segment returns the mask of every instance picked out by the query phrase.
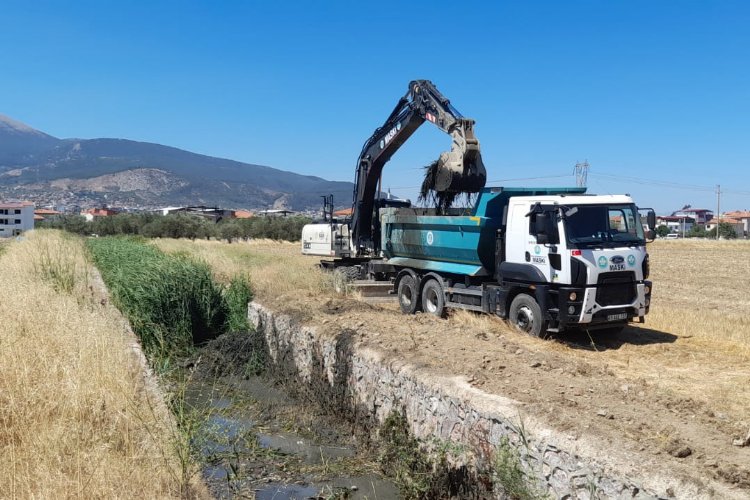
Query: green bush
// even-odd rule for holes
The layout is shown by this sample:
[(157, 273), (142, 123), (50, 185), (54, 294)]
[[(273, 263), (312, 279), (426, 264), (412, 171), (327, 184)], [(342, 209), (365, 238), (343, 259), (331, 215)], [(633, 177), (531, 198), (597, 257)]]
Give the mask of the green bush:
[(225, 289), (224, 297), (227, 308), (227, 329), (231, 332), (251, 330), (248, 322), (247, 315), (248, 304), (252, 298), (252, 293), (249, 281), (245, 276), (234, 276), (226, 290)]
[(656, 235), (660, 237), (664, 237), (671, 232), (671, 231), (668, 226), (664, 225), (659, 225), (656, 229)]
[(708, 233), (704, 227), (700, 225), (693, 225), (688, 233), (687, 231), (686, 237), (691, 238), (695, 237), (700, 238), (705, 238)]
[(228, 240), (237, 238), (254, 239), (269, 239), (283, 241), (299, 241), (301, 238), (302, 227), (310, 222), (310, 218), (298, 216), (290, 217), (255, 217), (247, 219), (230, 219), (222, 221), (218, 225), (221, 237)]
[[(718, 226), (719, 236), (724, 239), (737, 239), (737, 234), (732, 224), (724, 222), (720, 222)], [(712, 238), (716, 238), (717, 230), (716, 226), (707, 232), (707, 237)]]

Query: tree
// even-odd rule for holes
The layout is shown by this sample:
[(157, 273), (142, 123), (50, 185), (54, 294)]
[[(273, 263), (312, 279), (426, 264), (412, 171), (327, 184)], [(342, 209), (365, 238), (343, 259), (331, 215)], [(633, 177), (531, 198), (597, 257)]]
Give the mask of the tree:
[(707, 232), (703, 226), (699, 225), (693, 225), (689, 232), (686, 235), (687, 237), (692, 238), (696, 237), (699, 238), (704, 238), (707, 236)]
[[(732, 224), (726, 222), (722, 222), (718, 224), (719, 237), (723, 239), (737, 239), (737, 234)], [(717, 227), (715, 226), (707, 233), (709, 238), (716, 238)]]
[(220, 222), (219, 232), (222, 238), (227, 240), (231, 244), (233, 240), (242, 236), (242, 230), (236, 222), (231, 220), (230, 220)]
[(671, 232), (668, 226), (664, 225), (659, 225), (656, 229), (656, 235), (660, 237), (664, 237)]

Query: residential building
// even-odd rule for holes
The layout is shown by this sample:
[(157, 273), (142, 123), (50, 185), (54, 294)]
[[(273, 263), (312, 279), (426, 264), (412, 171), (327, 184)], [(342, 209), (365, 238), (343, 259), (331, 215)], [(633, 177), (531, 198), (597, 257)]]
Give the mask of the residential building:
[(42, 221), (57, 217), (57, 216), (61, 215), (61, 212), (51, 209), (47, 209), (41, 208), (43, 209), (34, 209), (34, 220), (35, 224)]
[(254, 215), (253, 213), (247, 210), (241, 209), (237, 209), (239, 210), (234, 210), (234, 218), (241, 219), (248, 219), (253, 217)]
[(101, 217), (105, 217), (115, 215), (120, 212), (114, 209), (106, 208), (90, 208), (92, 209), (87, 209), (81, 212), (81, 215), (84, 216), (87, 222), (90, 222), (94, 220), (94, 218)]
[(171, 207), (169, 207), (160, 208), (153, 211), (157, 212), (164, 216), (171, 214), (183, 212), (187, 211), (187, 207), (169, 206)]
[(24, 231), (34, 229), (34, 204), (30, 202), (0, 202), (0, 237), (12, 237), (20, 234)]
[(280, 216), (284, 217), (295, 213), (294, 211), (282, 209), (270, 209), (266, 210), (262, 210), (257, 212), (258, 215), (265, 216), (269, 216), (276, 217)]
[(694, 209), (688, 205), (677, 211), (670, 214), (674, 217), (689, 217), (693, 219), (696, 225), (703, 226), (710, 221), (713, 217), (713, 212), (708, 209)]
[(199, 216), (217, 222), (225, 218), (234, 218), (235, 211), (216, 207), (198, 206), (186, 206), (184, 207), (167, 207), (155, 210), (157, 212), (161, 212), (162, 215), (180, 214), (181, 213)]
[[(745, 210), (743, 211), (734, 211), (725, 213), (724, 216), (732, 218), (741, 222), (742, 224), (743, 233), (742, 235), (746, 237), (750, 236), (750, 211)], [(740, 233), (737, 234), (740, 236)]]
[(657, 227), (663, 225), (668, 227), (672, 233), (685, 234), (689, 232), (695, 224), (695, 218), (684, 216), (659, 216), (657, 219)]
[(333, 212), (333, 216), (338, 218), (342, 218), (349, 217), (351, 216), (353, 212), (353, 208), (343, 208), (345, 209), (338, 210)]

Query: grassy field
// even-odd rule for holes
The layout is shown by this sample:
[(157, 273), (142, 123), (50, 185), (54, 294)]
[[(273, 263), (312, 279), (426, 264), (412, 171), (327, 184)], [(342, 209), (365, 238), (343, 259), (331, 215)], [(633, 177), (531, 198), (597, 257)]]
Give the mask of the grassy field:
[(750, 241), (733, 241), (689, 240), (658, 241), (648, 246), (653, 264), (651, 278), (654, 283), (654, 307), (649, 319), (650, 326), (680, 335), (693, 335), (722, 342), (737, 344), (735, 348), (750, 356), (750, 296), (747, 292), (747, 280), (750, 275)]
[(0, 260), (4, 272), (0, 277), (4, 308), (0, 308), (0, 457), (3, 464), (0, 483), (0, 498), (174, 498), (187, 496), (188, 490), (181, 477), (180, 465), (169, 440), (169, 420), (145, 386), (142, 368), (130, 346), (132, 339), (126, 332), (122, 316), (94, 287), (82, 240), (52, 231), (35, 231), (22, 240), (6, 244)]

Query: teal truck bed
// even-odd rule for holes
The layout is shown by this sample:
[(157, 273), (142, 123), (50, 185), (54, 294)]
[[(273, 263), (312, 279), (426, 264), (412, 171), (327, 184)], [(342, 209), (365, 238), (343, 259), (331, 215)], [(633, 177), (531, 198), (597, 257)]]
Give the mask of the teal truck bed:
[(504, 211), (511, 196), (560, 195), (579, 195), (585, 193), (585, 188), (508, 188), (494, 187), (481, 190), (474, 208), (452, 209), (445, 215), (435, 215), (435, 209), (413, 208), (388, 208), (380, 210), (383, 253), (389, 264), (431, 271), (472, 276), (493, 276), (495, 269), (495, 245), (497, 231), (504, 226)]

